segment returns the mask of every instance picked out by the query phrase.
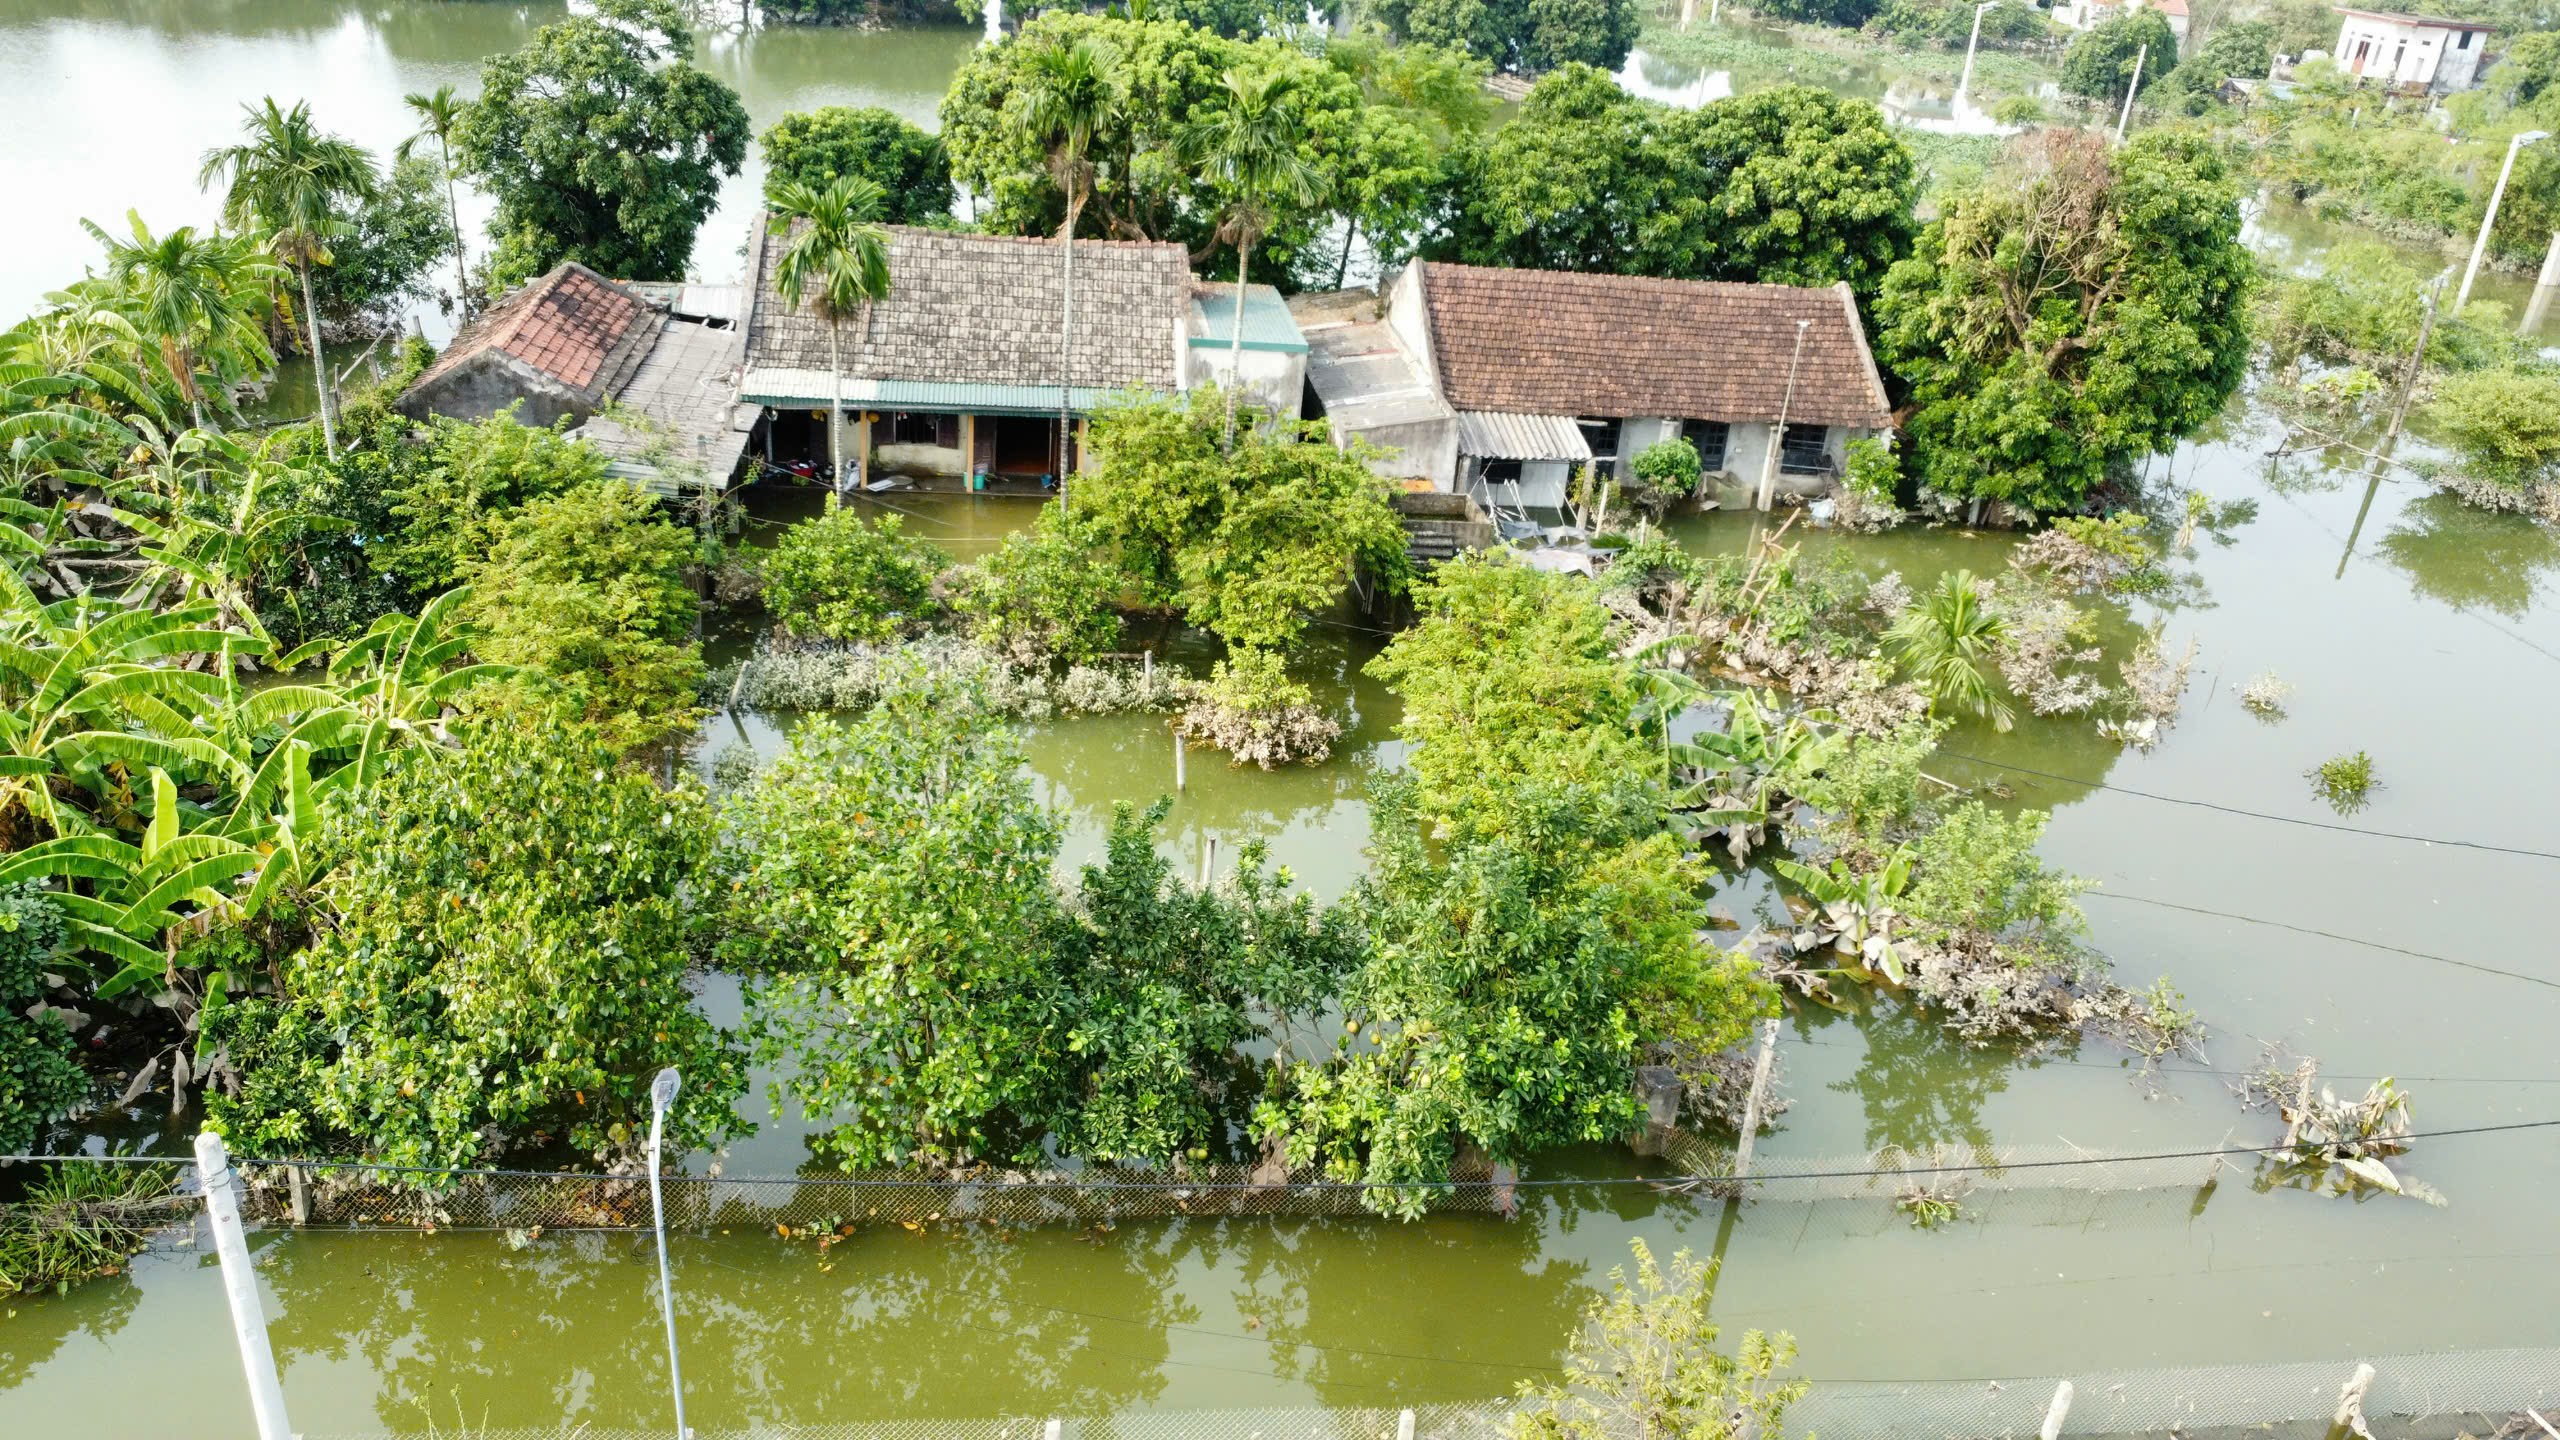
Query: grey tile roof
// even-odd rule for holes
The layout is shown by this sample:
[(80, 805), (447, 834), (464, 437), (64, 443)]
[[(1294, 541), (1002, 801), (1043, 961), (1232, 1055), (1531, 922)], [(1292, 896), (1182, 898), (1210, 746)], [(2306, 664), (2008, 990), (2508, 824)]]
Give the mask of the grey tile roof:
[[(847, 322), (843, 343), (844, 371), (853, 378), (951, 383), (1060, 385), (1061, 258), (1056, 240), (957, 233), (892, 226), (890, 230), (890, 294), (871, 308), (867, 323)], [(1075, 338), (1071, 384), (1106, 389), (1141, 388), (1170, 392), (1180, 388), (1175, 363), (1192, 287), (1187, 255), (1178, 243), (1087, 241), (1075, 244)], [(787, 238), (760, 225), (753, 244), (745, 362), (748, 370), (828, 370), (828, 327), (806, 308), (786, 310), (774, 288), (773, 275)]]
[(577, 433), (591, 445), (638, 468), (653, 468), (650, 453), (662, 444), (676, 458), (702, 467), (714, 485), (725, 485), (744, 449), (747, 427), (740, 424), (741, 410), (751, 425), (755, 407), (740, 407), (737, 396), (740, 332), (676, 320), (665, 324), (657, 342), (617, 399), (634, 423), (628, 424), (608, 413), (588, 421)]

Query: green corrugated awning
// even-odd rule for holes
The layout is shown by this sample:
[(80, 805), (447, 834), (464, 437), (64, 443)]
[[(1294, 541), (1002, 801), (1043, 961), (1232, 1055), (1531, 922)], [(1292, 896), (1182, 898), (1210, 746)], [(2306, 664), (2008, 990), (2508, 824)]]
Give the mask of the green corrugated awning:
[[(847, 380), (841, 395), (847, 407), (950, 413), (1040, 415), (1055, 415), (1060, 403), (1060, 387), (1033, 385), (879, 380)], [(782, 407), (821, 409), (831, 405), (830, 380), (823, 372), (796, 370), (752, 370), (742, 378), (741, 399), (752, 403)], [(1090, 414), (1126, 390), (1080, 386), (1067, 389), (1067, 408), (1081, 414)]]

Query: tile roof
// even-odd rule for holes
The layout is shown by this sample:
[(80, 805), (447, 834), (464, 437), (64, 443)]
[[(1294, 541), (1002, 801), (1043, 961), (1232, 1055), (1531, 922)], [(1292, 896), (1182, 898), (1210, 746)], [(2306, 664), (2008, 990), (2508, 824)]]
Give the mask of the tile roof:
[(660, 313), (644, 299), (575, 262), (565, 262), (506, 296), (458, 335), (441, 357), (422, 374), (411, 390), (418, 390), (487, 355), (502, 355), (591, 397), (611, 395), (631, 377), (655, 340)]
[(1788, 415), (1800, 422), (1883, 428), (1890, 408), (1847, 287), (1818, 288), (1489, 268), (1419, 261), (1432, 349), (1448, 402), (1459, 410), (1527, 414), (1767, 421), (1785, 404), (1798, 320), (1810, 320)]
[[(847, 323), (842, 364), (848, 377), (954, 384), (1059, 385), (1062, 282), (1058, 242), (1050, 239), (983, 235), (890, 226), (890, 294), (871, 308), (866, 324)], [(1193, 283), (1185, 250), (1177, 243), (1087, 241), (1074, 246), (1076, 312), (1072, 383), (1080, 388), (1178, 390), (1176, 358)], [(828, 327), (807, 308), (787, 309), (774, 289), (773, 275), (787, 237), (760, 224), (753, 242), (746, 363), (749, 370), (828, 370)]]
[(655, 454), (660, 447), (677, 460), (700, 466), (714, 485), (725, 485), (744, 449), (747, 425), (740, 425), (741, 411), (750, 426), (757, 407), (739, 405), (737, 391), (741, 334), (735, 329), (677, 321), (669, 322), (619, 398), (620, 409), (588, 420), (576, 433), (588, 443), (637, 472), (656, 473)]

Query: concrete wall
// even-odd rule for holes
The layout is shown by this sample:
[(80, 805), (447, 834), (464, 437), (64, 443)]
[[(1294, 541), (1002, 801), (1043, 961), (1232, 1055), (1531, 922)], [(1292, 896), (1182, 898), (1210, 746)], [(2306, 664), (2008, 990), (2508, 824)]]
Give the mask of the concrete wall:
[(1453, 417), (1346, 432), (1334, 421), (1336, 443), (1345, 446), (1353, 435), (1386, 453), (1370, 460), (1371, 471), (1389, 479), (1421, 478), (1443, 491), (1453, 490), (1458, 464), (1456, 424)]
[(1408, 264), (1395, 280), (1388, 293), (1385, 322), (1418, 370), (1435, 389), (1439, 384), (1439, 371), (1429, 332), (1428, 317), (1422, 298), (1420, 265)]
[[(1306, 353), (1248, 348), (1242, 351), (1243, 394), (1246, 402), (1266, 408), (1281, 417), (1295, 417), (1299, 412), (1304, 392), (1307, 361)], [(1234, 353), (1229, 345), (1188, 344), (1185, 349), (1183, 384), (1186, 390), (1214, 382), (1222, 386), (1229, 384)]]
[(484, 421), (517, 401), (516, 419), (529, 426), (550, 426), (565, 415), (582, 421), (593, 414), (584, 397), (531, 370), (506, 364), (497, 357), (485, 354), (402, 397), (399, 409), (414, 416), (436, 415), (464, 421)]

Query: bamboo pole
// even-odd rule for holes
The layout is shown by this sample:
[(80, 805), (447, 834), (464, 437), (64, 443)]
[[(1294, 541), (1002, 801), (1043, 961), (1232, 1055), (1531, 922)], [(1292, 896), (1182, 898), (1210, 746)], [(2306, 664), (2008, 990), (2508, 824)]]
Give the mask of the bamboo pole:
[(1764, 1020), (1760, 1047), (1755, 1063), (1751, 1088), (1747, 1099), (1739, 1143), (1737, 1147), (1733, 1179), (1740, 1181), (1748, 1177), (1766, 1091), (1773, 1067), (1779, 1023), (1775, 1016)]
[(2039, 1433), (2039, 1440), (2058, 1440), (2074, 1396), (2074, 1388), (2070, 1380), (2063, 1380), (2057, 1386), (2045, 1419)]

